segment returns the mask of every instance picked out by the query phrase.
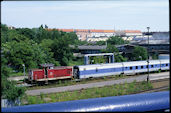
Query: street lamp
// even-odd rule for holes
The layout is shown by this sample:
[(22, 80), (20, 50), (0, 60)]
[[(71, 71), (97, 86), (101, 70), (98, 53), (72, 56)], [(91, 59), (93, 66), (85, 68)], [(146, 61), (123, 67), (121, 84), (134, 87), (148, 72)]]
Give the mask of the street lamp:
[(148, 34), (148, 61), (147, 59), (148, 67), (148, 71), (147, 82), (149, 82), (149, 31), (150, 27), (147, 27), (148, 32), (147, 36)]
[(22, 64), (24, 72), (24, 77), (25, 75), (25, 64)]

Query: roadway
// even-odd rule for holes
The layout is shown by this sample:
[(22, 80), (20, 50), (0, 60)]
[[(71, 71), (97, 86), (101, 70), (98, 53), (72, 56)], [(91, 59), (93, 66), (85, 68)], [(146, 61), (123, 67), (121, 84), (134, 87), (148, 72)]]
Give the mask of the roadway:
[[(90, 83), (84, 84), (80, 84), (76, 85), (66, 86), (51, 88), (41, 89), (31, 90), (27, 90), (26, 93), (28, 95), (40, 95), (41, 93), (45, 94), (54, 93), (60, 92), (71, 91), (84, 89), (89, 88), (100, 87), (113, 85), (118, 84), (122, 84), (126, 82), (129, 83), (133, 82), (135, 80), (138, 82), (142, 81), (146, 81), (147, 80), (147, 76), (148, 76), (146, 73), (145, 75), (133, 76), (129, 78), (122, 79), (116, 80), (112, 80), (100, 82)], [(150, 74), (149, 76), (149, 78), (151, 81), (154, 80), (163, 79), (170, 78), (169, 75), (171, 74), (168, 72), (163, 72), (161, 73)]]

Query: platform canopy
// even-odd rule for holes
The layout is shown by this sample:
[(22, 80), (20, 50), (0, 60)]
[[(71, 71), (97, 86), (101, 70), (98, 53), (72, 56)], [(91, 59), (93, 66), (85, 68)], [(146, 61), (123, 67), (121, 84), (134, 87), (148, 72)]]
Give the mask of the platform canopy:
[(84, 63), (85, 65), (89, 64), (89, 57), (94, 56), (109, 56), (109, 63), (114, 63), (114, 54), (112, 53), (101, 53), (99, 54), (88, 54), (84, 55)]

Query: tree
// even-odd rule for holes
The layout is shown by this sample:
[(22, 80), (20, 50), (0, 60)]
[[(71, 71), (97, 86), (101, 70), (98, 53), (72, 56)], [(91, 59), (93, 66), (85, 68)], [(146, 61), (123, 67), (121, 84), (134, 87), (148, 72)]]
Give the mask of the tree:
[(1, 89), (1, 91), (2, 97), (7, 99), (11, 101), (14, 101), (25, 94), (26, 89), (22, 87), (18, 87), (16, 86), (16, 82), (12, 81), (8, 81), (6, 78), (2, 78)]
[(41, 41), (43, 42), (40, 43), (40, 46), (44, 52), (46, 56), (45, 62), (48, 63), (52, 63), (56, 66), (60, 66), (59, 61), (56, 60), (56, 62), (54, 58), (53, 59), (54, 52), (52, 52), (52, 44), (55, 42), (53, 40), (49, 39), (45, 39)]
[(45, 29), (49, 28), (47, 27), (49, 26), (45, 25)]
[(98, 41), (97, 40), (96, 45), (105, 45), (106, 43), (106, 41)]
[(8, 41), (8, 37), (7, 32), (8, 34), (8, 28), (5, 24), (1, 24), (1, 43), (4, 43)]
[(32, 29), (26, 28), (20, 28), (16, 29), (17, 33), (21, 35), (25, 35), (24, 36), (29, 38), (30, 39), (34, 40), (36, 38), (36, 34), (35, 33)]
[[(22, 64), (25, 64), (27, 68), (26, 69), (26, 70), (32, 68), (36, 68), (39, 64), (44, 63), (45, 63), (46, 55), (44, 51), (43, 51), (39, 45), (32, 40), (28, 40), (26, 37), (26, 39), (23, 37), (16, 37), (16, 39), (11, 42), (8, 42), (4, 44), (2, 44), (2, 47), (4, 51), (4, 55), (7, 59), (8, 61), (8, 65), (14, 69), (15, 70), (22, 71), (23, 69)], [(21, 39), (25, 39), (26, 40), (19, 40)]]
[[(7, 76), (8, 78), (11, 70), (7, 65), (7, 59), (2, 55), (1, 56), (1, 98), (5, 98), (11, 101), (14, 101), (20, 97), (24, 95), (25, 91), (25, 88), (21, 87), (16, 87), (16, 83), (12, 81), (8, 81), (7, 78)], [(4, 53), (0, 53), (2, 54)]]
[(119, 53), (118, 49), (113, 45), (108, 44), (107, 48), (105, 49), (107, 50), (102, 50), (102, 52), (109, 53), (114, 53), (114, 58), (115, 62), (123, 62), (128, 60), (121, 55)]
[(55, 60), (59, 61), (61, 65), (65, 65), (64, 66), (68, 65), (67, 61), (70, 61), (68, 60), (73, 59), (73, 54), (71, 50), (72, 50), (69, 46), (68, 36), (65, 35), (63, 36), (57, 40), (58, 39), (55, 39), (51, 47), (52, 47), (52, 51), (54, 54), (54, 56), (53, 56)]
[(124, 41), (121, 37), (115, 36), (111, 36), (113, 37), (110, 37), (107, 41), (108, 44), (115, 45), (125, 44), (130, 43), (128, 41)]
[(131, 55), (132, 60), (136, 61), (141, 60), (146, 60), (148, 56), (147, 55), (147, 51), (144, 47), (136, 46), (135, 46), (133, 51)]
[(102, 63), (106, 63), (106, 58), (103, 56), (94, 56), (90, 57), (90, 60), (92, 64)]

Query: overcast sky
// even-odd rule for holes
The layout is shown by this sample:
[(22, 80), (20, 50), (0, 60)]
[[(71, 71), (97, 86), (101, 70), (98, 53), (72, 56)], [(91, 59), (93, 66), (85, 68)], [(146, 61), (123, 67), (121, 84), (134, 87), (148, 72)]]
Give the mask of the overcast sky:
[(17, 1), (5, 1), (1, 2), (1, 22), (10, 26), (19, 27), (29, 27), (27, 28), (39, 27), (41, 24), (46, 25), (50, 28), (83, 29), (107, 29), (124, 30), (128, 29), (129, 30), (136, 30), (147, 31), (146, 27), (149, 26), (151, 31), (169, 31), (169, 0), (112, 0), (108, 1), (47, 1), (21, 1), (23, 2)]

